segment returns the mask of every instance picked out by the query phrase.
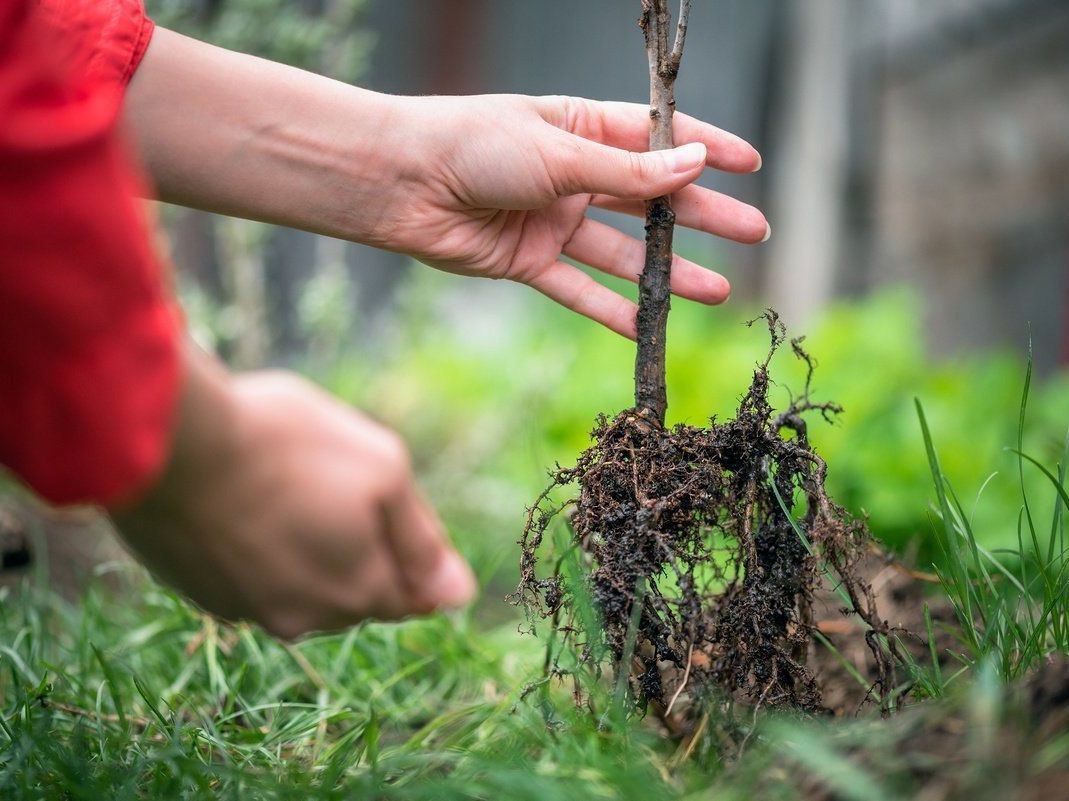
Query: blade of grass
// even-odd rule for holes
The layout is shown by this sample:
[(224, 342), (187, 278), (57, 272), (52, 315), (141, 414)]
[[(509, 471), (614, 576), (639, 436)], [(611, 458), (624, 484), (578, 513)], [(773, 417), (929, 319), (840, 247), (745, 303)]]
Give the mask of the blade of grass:
[(923, 609), (926, 631), (932, 663), (933, 676), (936, 683), (942, 692), (944, 686), (942, 676), (942, 670), (935, 640), (934, 627), (931, 615), (929, 603), (925, 602)]
[(836, 579), (823, 561), (819, 559), (809, 539), (797, 524), (789, 510), (777, 487), (770, 466), (767, 473), (770, 484), (779, 505), (785, 517), (809, 554), (820, 562), (822, 571), (832, 588), (837, 593), (847, 609), (853, 609), (853, 603), (846, 591)]
[(122, 698), (119, 688), (117, 678), (109, 662), (95, 644), (91, 644), (92, 650), (104, 674), (105, 682), (121, 725), (124, 730), (128, 730), (128, 723)]
[(630, 675), (630, 665), (637, 640), (639, 626), (647, 588), (645, 577), (640, 576), (636, 585), (623, 651), (619, 662), (614, 689), (612, 707), (613, 713), (621, 723), (624, 717), (624, 703)]
[(890, 801), (893, 797), (888, 794), (883, 784), (848, 756), (835, 749), (826, 736), (813, 727), (800, 728), (779, 721), (768, 728), (767, 736), (775, 748), (784, 757), (793, 762), (826, 785), (837, 797), (850, 801)]
[(950, 572), (951, 581), (942, 580), (942, 584), (953, 602), (963, 629), (975, 651), (979, 650), (979, 637), (976, 628), (973, 591), (969, 577), (966, 561), (963, 557), (958, 539), (952, 532), (953, 518), (945, 490), (946, 481), (940, 465), (929, 426), (920, 400), (915, 398), (915, 404), (939, 506), (941, 525), (935, 526), (938, 542), (944, 554), (947, 568)]

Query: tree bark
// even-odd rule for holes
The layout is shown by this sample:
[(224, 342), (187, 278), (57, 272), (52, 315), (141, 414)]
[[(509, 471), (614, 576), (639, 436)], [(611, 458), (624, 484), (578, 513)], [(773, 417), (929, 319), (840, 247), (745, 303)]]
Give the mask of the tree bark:
[[(635, 373), (635, 400), (637, 409), (663, 426), (667, 407), (665, 368), (666, 329), (670, 303), (670, 287), (675, 217), (669, 197), (664, 196), (646, 203), (646, 253), (644, 269), (639, 282), (639, 307), (637, 321), (637, 349)], [(644, 34), (650, 74), (650, 151), (673, 148), (674, 85), (679, 70), (689, 19), (692, 0), (682, 0), (673, 44), (669, 47), (671, 19), (667, 0), (642, 0), (643, 15), (639, 21)]]

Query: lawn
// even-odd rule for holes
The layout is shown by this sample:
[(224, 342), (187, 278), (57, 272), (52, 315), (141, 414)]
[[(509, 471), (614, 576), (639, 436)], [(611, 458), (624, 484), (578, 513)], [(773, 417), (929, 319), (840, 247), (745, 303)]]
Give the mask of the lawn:
[[(633, 709), (608, 681), (587, 683), (588, 705), (576, 707), (571, 684), (543, 680), (546, 628), (526, 634), (522, 613), (503, 599), (515, 587), (523, 513), (545, 483), (546, 468), (580, 453), (597, 412), (613, 412), (629, 404), (631, 346), (539, 301), (522, 306), (511, 327), (486, 337), (450, 327), (448, 305), (436, 300), (457, 286), (450, 277), (424, 275), (406, 290), (401, 328), (386, 351), (328, 353), (301, 365), (306, 372), (403, 432), (413, 448), (421, 478), (480, 577), (484, 596), (471, 610), (393, 626), (369, 623), (345, 633), (282, 645), (249, 626), (218, 625), (126, 563), (107, 566), (83, 600), (71, 604), (50, 590), (44, 575), (31, 575), (0, 602), (0, 797), (75, 799), (178, 798), (633, 799), (766, 798), (907, 799), (1060, 797), (1069, 778), (1069, 668), (1058, 656), (1069, 644), (1069, 599), (1063, 550), (1067, 380), (1057, 376), (1032, 382), (1024, 412), (1025, 362), (1009, 355), (932, 362), (921, 348), (915, 298), (894, 293), (831, 310), (806, 341), (819, 363), (815, 392), (847, 409), (838, 424), (813, 424), (813, 441), (830, 466), (830, 493), (919, 570), (940, 576), (911, 602), (920, 638), (937, 644), (903, 670), (913, 691), (886, 720), (870, 708), (834, 717), (752, 712), (743, 705), (715, 705), (698, 732), (667, 738), (654, 717)], [(760, 333), (741, 326), (746, 310), (724, 315), (682, 304), (673, 314), (669, 363), (670, 419), (700, 424), (711, 415), (729, 415), (764, 349)], [(803, 376), (788, 357), (772, 364), (780, 402)], [(930, 437), (926, 440), (914, 399), (918, 398)]]

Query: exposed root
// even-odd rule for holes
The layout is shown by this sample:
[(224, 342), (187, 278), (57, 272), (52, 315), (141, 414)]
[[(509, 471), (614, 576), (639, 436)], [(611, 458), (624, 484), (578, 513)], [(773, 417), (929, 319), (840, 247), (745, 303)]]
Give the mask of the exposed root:
[[(889, 699), (894, 683), (894, 642), (876, 609), (871, 588), (855, 569), (870, 540), (866, 527), (830, 500), (825, 491), (826, 464), (810, 447), (804, 415), (816, 412), (830, 419), (840, 408), (810, 401), (808, 377), (803, 394), (777, 415), (768, 403), (769, 361), (787, 337), (776, 313), (765, 313), (772, 342), (767, 358), (759, 365), (734, 419), (702, 428), (680, 425), (668, 431), (634, 409), (597, 421), (592, 444), (571, 468), (556, 467), (550, 485), (530, 511), (522, 540), (521, 580), (516, 596), (534, 617), (549, 618), (559, 637), (596, 671), (610, 660), (618, 676), (625, 675), (636, 703), (652, 705), (666, 719), (682, 693), (697, 703), (689, 705), (691, 720), (700, 719), (702, 702), (714, 697), (756, 706), (790, 707), (813, 712), (823, 710), (821, 691), (806, 663), (815, 628), (811, 612), (812, 596), (825, 579), (835, 583), (846, 614), (860, 617), (877, 668), (872, 693), (876, 699)], [(571, 546), (584, 554), (590, 570), (577, 587), (562, 580), (558, 553), (547, 576), (541, 569), (546, 531), (563, 507), (544, 509), (551, 490), (575, 483), (580, 490), (570, 517)], [(600, 631), (584, 630), (578, 594), (588, 595), (600, 618)], [(814, 364), (797, 339), (789, 345), (812, 373)], [(556, 660), (547, 657), (547, 671), (557, 671)]]

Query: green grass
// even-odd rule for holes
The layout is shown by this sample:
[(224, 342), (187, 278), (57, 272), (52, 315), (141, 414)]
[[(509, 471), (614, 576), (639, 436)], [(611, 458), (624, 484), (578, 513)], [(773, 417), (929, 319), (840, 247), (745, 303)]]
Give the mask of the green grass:
[[(1069, 507), (1069, 494), (1066, 490), (1066, 473), (1069, 462), (1069, 435), (1064, 442), (1060, 460), (1053, 471), (1022, 450), (1032, 372), (1029, 360), (1019, 411), (1017, 447), (1010, 449), (1015, 457), (1021, 498), (1017, 523), (1017, 548), (987, 549), (979, 539), (967, 512), (943, 471), (921, 402), (916, 404), (937, 498), (932, 527), (940, 555), (936, 567), (944, 591), (953, 605), (960, 627), (962, 647), (956, 658), (971, 668), (986, 663), (995, 667), (1002, 678), (1014, 680), (1037, 665), (1048, 653), (1069, 653), (1069, 560), (1066, 549), (1066, 511)], [(1030, 495), (1025, 473), (1034, 469), (1048, 482), (1053, 492), (1053, 508), (1043, 520)]]
[(587, 797), (594, 786), (607, 797), (644, 798), (674, 795), (656, 765), (672, 753), (639, 726), (600, 731), (598, 721), (572, 709), (564, 694), (535, 692), (520, 700), (528, 679), (535, 678), (542, 658), (537, 640), (519, 637), (513, 625), (473, 632), (466, 616), (443, 617), (392, 627), (368, 624), (341, 636), (316, 638), (287, 648), (244, 626), (222, 628), (136, 574), (130, 577), (140, 602), (118, 605), (108, 593), (93, 592), (82, 605), (72, 608), (47, 591), (3, 604), (2, 688), (4, 697), (0, 792), (3, 798), (167, 798), (194, 797), (347, 798), (354, 797), (431, 798), (468, 797), (551, 798)]
[[(845, 724), (767, 717), (756, 727), (740, 760), (731, 763), (710, 735), (683, 761), (680, 746), (661, 740), (644, 720), (576, 711), (565, 688), (538, 687), (523, 697), (542, 660), (538, 641), (517, 636), (514, 625), (475, 631), (466, 617), (444, 617), (392, 627), (366, 625), (346, 635), (315, 639), (287, 648), (246, 627), (220, 628), (138, 576), (130, 577), (140, 602), (117, 604), (112, 594), (94, 591), (80, 607), (68, 606), (48, 592), (3, 605), (3, 710), (0, 740), (0, 798), (113, 799), (196, 798), (606, 799), (793, 798), (815, 784), (830, 786), (844, 799), (912, 799), (920, 785), (905, 747), (936, 720), (955, 718), (983, 732), (1002, 719), (1014, 719), (1013, 702), (993, 670), (980, 680), (971, 672), (921, 713), (910, 709), (888, 723), (877, 718)], [(972, 785), (981, 788), (1003, 769), (985, 750), (962, 745)], [(610, 688), (594, 698), (608, 709)]]
[[(80, 603), (66, 603), (36, 578), (0, 597), (0, 799), (363, 798), (436, 799), (791, 799), (822, 785), (842, 799), (912, 799), (943, 762), (962, 798), (1005, 797), (1006, 783), (1065, 764), (1069, 745), (1058, 737), (1034, 744), (1022, 700), (1005, 682), (1027, 674), (1051, 652), (1066, 651), (1069, 625), (1064, 546), (1067, 506), (1064, 379), (1028, 386), (1020, 403), (1020, 370), (1001, 358), (947, 366), (926, 364), (910, 343), (901, 299), (885, 298), (859, 308), (841, 308), (817, 328), (809, 344), (823, 360), (816, 389), (848, 407), (842, 425), (812, 431), (830, 463), (836, 493), (854, 512), (871, 511), (873, 528), (903, 547), (920, 537), (960, 618), (961, 639), (949, 666), (935, 655), (914, 669), (928, 701), (890, 720), (802, 721), (786, 716), (740, 717), (732, 724), (748, 735), (741, 756), (718, 735), (725, 721), (713, 720), (693, 748), (661, 738), (650, 721), (624, 714), (615, 686), (587, 681), (593, 709), (575, 709), (570, 685), (540, 682), (547, 632), (520, 634), (521, 614), (500, 600), (513, 587), (523, 506), (536, 497), (546, 464), (576, 455), (594, 414), (626, 405), (629, 347), (546, 307), (546, 329), (473, 345), (439, 333), (426, 304), (414, 303), (433, 337), (418, 327), (380, 363), (339, 361), (317, 371), (336, 392), (387, 414), (413, 444), (419, 471), (484, 584), (484, 599), (469, 612), (392, 626), (367, 624), (344, 634), (281, 645), (250, 626), (218, 626), (129, 566), (111, 566)], [(712, 320), (683, 305), (676, 314), (672, 396), (674, 419), (697, 419), (701, 410), (728, 413), (763, 345), (738, 333), (734, 320)], [(953, 753), (917, 751), (939, 726), (963, 732)], [(884, 371), (873, 377), (863, 350), (875, 342)], [(715, 370), (697, 342), (720, 342)], [(858, 324), (896, 331), (893, 347)], [(893, 524), (883, 529), (878, 511), (894, 506)], [(979, 500), (962, 503), (953, 487), (967, 487)], [(789, 386), (795, 368), (785, 361), (777, 374)], [(909, 393), (923, 402), (919, 426)]]

